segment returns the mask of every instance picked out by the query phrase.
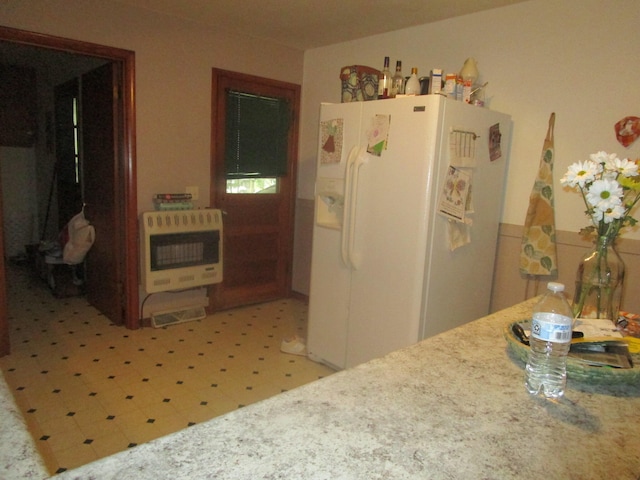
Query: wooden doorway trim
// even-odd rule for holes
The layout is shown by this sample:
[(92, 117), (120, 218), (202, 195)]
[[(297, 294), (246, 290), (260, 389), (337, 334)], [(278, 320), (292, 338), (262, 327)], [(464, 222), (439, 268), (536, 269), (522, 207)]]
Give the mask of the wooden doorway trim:
[[(138, 263), (136, 165), (135, 150), (135, 53), (132, 51), (59, 37), (0, 26), (0, 40), (25, 45), (83, 55), (93, 56), (120, 63), (122, 67), (122, 95), (123, 108), (122, 149), (120, 170), (122, 174), (118, 181), (122, 182), (121, 192), (124, 192), (123, 207), (121, 214), (121, 233), (124, 238), (125, 269), (122, 287), (124, 325), (132, 330), (139, 327)], [(7, 354), (2, 349), (4, 343), (0, 337), (0, 356)], [(0, 287), (5, 288), (4, 268), (2, 271), (2, 279)], [(2, 308), (6, 309), (6, 299), (4, 303)], [(4, 330), (0, 327), (0, 333)]]
[[(210, 204), (223, 211), (224, 233), (223, 247), (224, 278), (222, 283), (213, 285), (210, 289), (209, 312), (288, 297), (291, 293), (297, 171), (299, 114), (301, 87), (297, 84), (236, 72), (212, 68), (211, 177)], [(227, 99), (229, 90), (267, 98), (285, 100), (289, 116), (286, 146), (287, 162), (287, 174), (278, 178), (277, 190), (273, 193), (259, 194), (228, 193), (226, 187), (227, 178), (225, 161), (227, 118)]]

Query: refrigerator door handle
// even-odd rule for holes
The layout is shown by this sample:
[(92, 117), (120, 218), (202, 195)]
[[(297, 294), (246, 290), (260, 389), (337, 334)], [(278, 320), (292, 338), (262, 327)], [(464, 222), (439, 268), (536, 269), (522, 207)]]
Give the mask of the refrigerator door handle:
[(368, 157), (364, 148), (360, 148), (355, 156), (351, 182), (350, 202), (349, 209), (350, 209), (348, 226), (349, 230), (348, 253), (349, 262), (353, 270), (357, 270), (360, 264), (361, 258), (355, 248), (356, 209), (357, 205), (359, 185), (359, 175), (361, 166), (368, 162)]
[(344, 198), (343, 223), (341, 233), (341, 255), (343, 263), (347, 268), (351, 268), (351, 265), (349, 255), (349, 238), (350, 230), (349, 226), (351, 222), (350, 216), (351, 212), (352, 184), (353, 169), (355, 165), (355, 160), (360, 149), (356, 146), (351, 149), (347, 159), (345, 171)]

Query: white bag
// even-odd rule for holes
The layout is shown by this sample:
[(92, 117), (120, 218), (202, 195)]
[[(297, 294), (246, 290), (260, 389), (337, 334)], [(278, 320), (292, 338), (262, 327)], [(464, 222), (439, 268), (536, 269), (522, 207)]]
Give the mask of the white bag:
[(87, 253), (94, 243), (95, 237), (95, 229), (84, 216), (84, 211), (72, 217), (65, 228), (66, 232), (62, 231), (61, 237), (69, 237), (63, 246), (63, 261), (67, 264), (78, 264), (83, 261)]

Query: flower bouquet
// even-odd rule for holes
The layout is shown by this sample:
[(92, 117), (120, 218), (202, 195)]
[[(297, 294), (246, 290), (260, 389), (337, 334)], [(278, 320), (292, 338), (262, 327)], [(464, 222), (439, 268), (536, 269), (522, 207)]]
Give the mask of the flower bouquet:
[(581, 230), (582, 234), (595, 236), (595, 249), (583, 258), (578, 268), (574, 301), (574, 316), (584, 318), (608, 318), (615, 322), (618, 315), (624, 278), (624, 264), (614, 248), (615, 241), (623, 228), (634, 226), (638, 221), (630, 214), (640, 200), (640, 181), (639, 168), (640, 160), (633, 161), (618, 158), (616, 154), (611, 154), (601, 151), (591, 155), (589, 160), (572, 164), (561, 180), (562, 185), (580, 191), (587, 209), (585, 213), (591, 219), (591, 224)]

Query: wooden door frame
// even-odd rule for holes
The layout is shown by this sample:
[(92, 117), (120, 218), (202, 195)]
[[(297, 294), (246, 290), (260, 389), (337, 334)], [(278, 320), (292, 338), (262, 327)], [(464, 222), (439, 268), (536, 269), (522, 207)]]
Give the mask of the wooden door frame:
[[(226, 187), (226, 178), (220, 161), (224, 144), (224, 138), (219, 136), (226, 115), (223, 105), (218, 102), (218, 93), (221, 77), (242, 82), (256, 84), (256, 91), (274, 88), (290, 91), (292, 97), (292, 133), (288, 147), (290, 186), (288, 200), (290, 208), (288, 214), (289, 231), (283, 242), (287, 244), (284, 249), (288, 254), (286, 276), (283, 287), (286, 296), (291, 296), (293, 255), (294, 248), (295, 215), (297, 192), (297, 175), (299, 132), (299, 115), (301, 99), (301, 89), (300, 85), (259, 76), (221, 69), (213, 67), (212, 71), (211, 104), (211, 125), (210, 194), (210, 204), (215, 208), (219, 208), (216, 204), (216, 196), (219, 191), (224, 191)], [(210, 286), (209, 305), (208, 311), (213, 312), (222, 304), (220, 294), (221, 284)], [(223, 305), (223, 308), (241, 306), (234, 302), (230, 305)]]
[[(125, 324), (128, 329), (135, 329), (139, 327), (138, 263), (136, 162), (135, 149), (135, 53), (132, 51), (22, 30), (0, 26), (0, 40), (22, 45), (97, 57), (116, 62), (120, 62), (122, 66), (122, 80), (123, 88), (121, 93), (123, 105), (122, 146), (121, 167), (122, 177), (115, 180), (122, 183), (124, 211), (116, 213), (120, 218), (124, 238), (125, 268), (122, 289)], [(6, 281), (4, 268), (2, 268), (0, 286), (3, 291), (0, 300), (4, 300), (0, 306), (1, 323), (7, 323), (6, 307)], [(0, 357), (9, 353), (8, 342), (0, 339)], [(0, 325), (0, 336), (3, 336), (5, 326)], [(0, 209), (0, 225), (2, 225), (2, 213)], [(4, 246), (0, 252), (4, 258)]]

